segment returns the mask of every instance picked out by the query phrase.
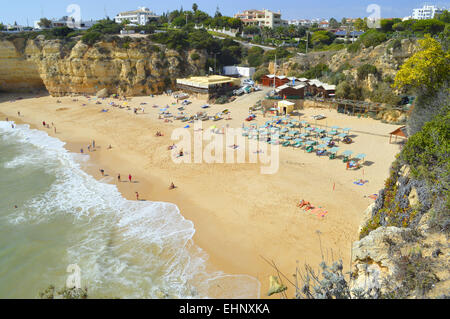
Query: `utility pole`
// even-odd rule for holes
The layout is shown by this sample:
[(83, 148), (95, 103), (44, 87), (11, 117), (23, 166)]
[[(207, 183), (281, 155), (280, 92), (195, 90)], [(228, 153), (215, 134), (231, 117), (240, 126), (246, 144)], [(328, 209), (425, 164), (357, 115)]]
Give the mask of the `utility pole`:
[(306, 39), (307, 37), (306, 42), (306, 54), (308, 53), (309, 39), (309, 32), (307, 29), (306, 34)]

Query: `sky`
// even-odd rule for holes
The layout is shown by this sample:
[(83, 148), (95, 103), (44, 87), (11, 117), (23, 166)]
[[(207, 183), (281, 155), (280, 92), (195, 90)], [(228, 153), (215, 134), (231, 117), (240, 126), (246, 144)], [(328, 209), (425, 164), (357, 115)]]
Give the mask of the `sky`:
[(351, 18), (371, 16), (372, 12), (365, 12), (369, 4), (379, 4), (381, 18), (402, 17), (411, 15), (413, 8), (421, 7), (425, 4), (436, 5), (440, 7), (450, 8), (450, 1), (387, 0), (275, 0), (197, 0), (193, 1), (171, 0), (158, 1), (140, 0), (19, 0), (0, 0), (0, 22), (7, 24), (16, 22), (20, 25), (31, 25), (42, 17), (53, 18), (59, 18), (63, 16), (70, 16), (72, 12), (67, 12), (68, 5), (75, 4), (79, 6), (82, 20), (99, 19), (108, 16), (112, 18), (119, 12), (137, 9), (140, 6), (144, 6), (158, 14), (171, 10), (180, 9), (190, 10), (194, 1), (198, 5), (199, 9), (213, 15), (218, 6), (223, 15), (232, 16), (239, 11), (247, 9), (268, 9), (274, 11), (281, 11), (282, 19), (290, 19), (335, 18), (339, 21), (344, 17)]

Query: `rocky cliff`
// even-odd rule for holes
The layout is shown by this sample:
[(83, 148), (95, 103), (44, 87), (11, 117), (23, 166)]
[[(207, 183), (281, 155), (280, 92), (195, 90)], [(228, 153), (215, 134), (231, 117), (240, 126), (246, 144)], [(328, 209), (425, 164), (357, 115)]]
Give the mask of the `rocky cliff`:
[[(115, 93), (123, 95), (142, 95), (161, 92), (172, 86), (176, 77), (182, 77), (203, 72), (205, 68), (206, 56), (204, 52), (188, 51), (179, 52), (167, 49), (163, 46), (153, 44), (146, 40), (123, 42), (99, 42), (90, 47), (81, 41), (68, 42), (60, 40), (46, 40), (39, 37), (33, 40), (17, 39), (12, 41), (0, 40), (0, 91), (27, 91), (46, 88), (51, 95), (56, 96), (71, 94), (94, 94), (99, 91), (106, 88), (110, 94)], [(190, 59), (195, 55), (195, 60)]]
[[(375, 47), (363, 48), (355, 53), (348, 52), (347, 49), (336, 51), (329, 51), (313, 52), (306, 54), (300, 54), (277, 66), (277, 74), (281, 75), (285, 75), (304, 72), (319, 64), (326, 64), (334, 72), (341, 70), (344, 74), (349, 74), (356, 78), (358, 66), (365, 64), (370, 64), (375, 66), (383, 76), (387, 76), (394, 77), (402, 64), (419, 49), (415, 40), (402, 39), (404, 40), (390, 40)], [(375, 79), (371, 78), (365, 85), (369, 88), (373, 86)], [(269, 71), (273, 73), (275, 68), (272, 61), (268, 67)]]

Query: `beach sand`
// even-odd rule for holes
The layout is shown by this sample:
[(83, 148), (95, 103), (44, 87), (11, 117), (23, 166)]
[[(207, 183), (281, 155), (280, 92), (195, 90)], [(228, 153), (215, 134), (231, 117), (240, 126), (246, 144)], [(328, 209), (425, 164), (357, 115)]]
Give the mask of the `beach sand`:
[[(15, 95), (0, 95), (0, 112), (11, 120), (18, 120), (43, 130), (65, 142), (68, 150), (79, 153), (81, 148), (92, 157), (84, 169), (98, 179), (108, 183), (115, 183), (127, 199), (136, 200), (135, 192), (139, 192), (140, 199), (175, 203), (185, 218), (194, 222), (196, 231), (194, 242), (209, 254), (209, 267), (231, 274), (245, 274), (256, 277), (261, 283), (261, 297), (266, 297), (270, 275), (276, 275), (276, 271), (261, 258), (272, 259), (282, 273), (292, 281), (297, 264), (302, 270), (306, 262), (316, 270), (323, 257), (327, 261), (342, 259), (345, 271), (349, 270), (352, 242), (358, 239), (358, 229), (365, 210), (374, 201), (366, 196), (379, 192), (388, 176), (390, 165), (399, 151), (399, 144), (390, 144), (387, 134), (398, 127), (370, 119), (364, 119), (343, 115), (328, 109), (301, 109), (302, 118), (314, 123), (310, 115), (324, 114), (327, 118), (316, 123), (329, 126), (351, 127), (355, 142), (350, 145), (340, 144), (341, 150), (350, 149), (356, 154), (367, 153), (367, 164), (358, 170), (347, 170), (341, 159), (332, 160), (292, 148), (280, 148), (280, 166), (277, 174), (265, 175), (260, 173), (260, 164), (194, 164), (174, 164), (167, 147), (175, 143), (170, 138), (173, 129), (183, 127), (187, 124), (176, 121), (167, 124), (157, 118), (159, 109), (176, 102), (173, 98), (165, 95), (132, 98), (128, 105), (134, 108), (145, 102), (145, 113), (136, 115), (131, 110), (108, 107), (108, 102), (124, 103), (111, 99), (105, 99), (98, 105), (84, 97), (69, 97), (55, 98), (47, 96)], [(207, 111), (211, 115), (229, 108), (233, 120), (203, 123), (204, 130), (213, 125), (240, 128), (248, 114), (248, 108), (264, 96), (266, 90), (240, 97), (234, 102), (224, 105), (212, 105)], [(302, 198), (317, 206), (323, 207), (328, 213), (323, 218), (295, 207)], [(191, 114), (200, 111), (204, 101), (190, 99), (193, 103), (185, 108)], [(58, 132), (42, 127), (42, 121), (56, 126)], [(292, 297), (295, 291), (285, 278), (281, 279), (289, 287), (288, 295)], [(97, 149), (88, 153), (87, 146), (94, 139)], [(352, 183), (358, 179), (369, 180), (365, 185), (359, 186)], [(261, 124), (268, 120), (257, 112), (257, 122)], [(128, 174), (132, 175), (136, 183), (128, 183)], [(174, 190), (167, 189), (171, 182), (178, 187)], [(156, 131), (161, 131), (165, 136), (155, 137)], [(169, 107), (176, 114), (178, 105)], [(104, 169), (107, 176), (102, 176), (98, 169)], [(116, 182), (119, 172), (123, 182)], [(104, 108), (110, 109), (107, 113), (100, 111)], [(19, 96), (24, 99), (12, 101)]]

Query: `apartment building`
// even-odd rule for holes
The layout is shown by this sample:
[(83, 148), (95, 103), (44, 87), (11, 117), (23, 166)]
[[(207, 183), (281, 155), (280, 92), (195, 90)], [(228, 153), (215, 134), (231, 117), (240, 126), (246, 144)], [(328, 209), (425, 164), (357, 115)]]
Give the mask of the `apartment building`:
[(139, 7), (138, 10), (122, 12), (118, 14), (115, 18), (115, 22), (119, 24), (126, 20), (130, 21), (130, 23), (138, 25), (145, 25), (151, 20), (159, 18), (159, 16), (154, 13), (147, 8), (145, 7)]
[(275, 28), (275, 27), (284, 26), (288, 25), (287, 21), (281, 19), (281, 12), (275, 12), (265, 9), (261, 10), (245, 10), (244, 12), (235, 14), (234, 17), (240, 19), (245, 25), (252, 26)]
[(421, 20), (425, 19), (431, 19), (435, 18), (435, 15), (443, 13), (444, 10), (433, 5), (424, 5), (422, 8), (418, 8), (414, 9), (411, 18)]

